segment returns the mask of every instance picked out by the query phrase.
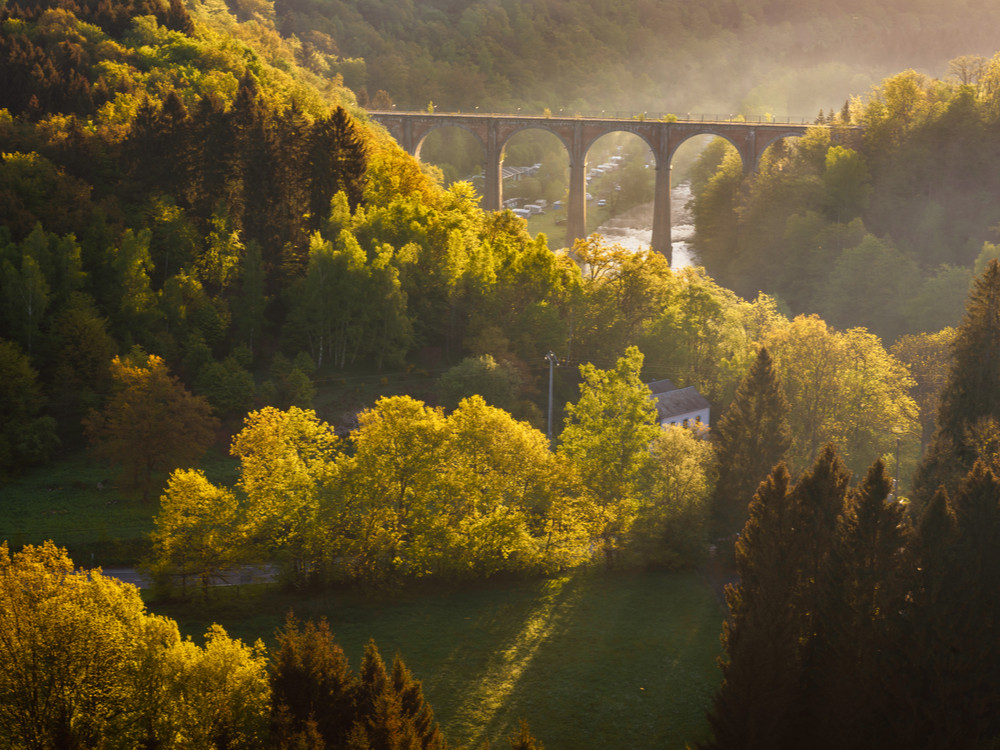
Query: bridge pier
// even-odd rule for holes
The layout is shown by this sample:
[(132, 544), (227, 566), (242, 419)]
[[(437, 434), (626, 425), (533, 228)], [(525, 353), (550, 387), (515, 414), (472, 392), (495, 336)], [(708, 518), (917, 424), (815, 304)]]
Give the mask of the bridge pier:
[(668, 263), (672, 265), (672, 237), (671, 232), (672, 216), (671, 195), (672, 181), (671, 177), (672, 169), (669, 159), (658, 158), (657, 159), (654, 192), (654, 201), (651, 244), (652, 250), (659, 253), (665, 257)]
[(501, 152), (494, 158), (487, 159), (484, 171), (484, 187), (482, 201), (483, 209), (491, 211), (499, 211), (502, 206), (502, 164), (503, 158)]
[(581, 125), (577, 123), (573, 126), (571, 142), (567, 144), (569, 160), (569, 186), (567, 200), (567, 224), (566, 247), (571, 248), (577, 239), (585, 239), (587, 235), (586, 226), (586, 161), (587, 149), (583, 142)]

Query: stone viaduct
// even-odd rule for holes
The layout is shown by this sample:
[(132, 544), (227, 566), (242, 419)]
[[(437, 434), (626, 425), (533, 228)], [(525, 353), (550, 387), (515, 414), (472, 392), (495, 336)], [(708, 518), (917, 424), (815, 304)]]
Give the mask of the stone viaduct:
[(615, 132), (633, 133), (644, 141), (652, 151), (656, 172), (651, 246), (671, 261), (671, 161), (678, 147), (689, 138), (701, 135), (711, 135), (725, 138), (736, 148), (742, 159), (745, 173), (755, 171), (765, 149), (778, 140), (803, 135), (809, 125), (729, 121), (661, 120), (506, 115), (490, 114), (446, 114), (372, 111), (368, 113), (371, 119), (383, 125), (407, 152), (418, 158), (423, 141), (431, 131), (444, 127), (457, 127), (472, 133), (482, 143), (485, 153), (485, 185), (483, 193), (483, 208), (498, 211), (502, 205), (502, 166), (504, 147), (514, 135), (524, 130), (539, 129), (550, 132), (560, 139), (568, 153), (570, 174), (567, 207), (567, 228), (566, 245), (571, 247), (575, 239), (586, 237), (586, 160), (589, 149), (602, 136)]

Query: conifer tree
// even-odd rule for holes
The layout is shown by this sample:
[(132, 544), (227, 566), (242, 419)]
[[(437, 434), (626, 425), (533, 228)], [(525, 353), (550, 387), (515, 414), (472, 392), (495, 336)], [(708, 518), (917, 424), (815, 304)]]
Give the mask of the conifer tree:
[(939, 499), (928, 507), (938, 517), (937, 530), (929, 529), (921, 541), (925, 552), (924, 566), (933, 566), (930, 553), (936, 553), (938, 572), (928, 570), (914, 620), (922, 653), (917, 656), (923, 666), (917, 699), (912, 702), (912, 719), (920, 727), (914, 747), (988, 747), (1000, 737), (1000, 642), (995, 635), (1000, 622), (1000, 602), (995, 595), (1000, 585), (1000, 481), (981, 461), (975, 464), (948, 505), (953, 528), (947, 543), (942, 544), (941, 531), (948, 532), (948, 523), (942, 518)]
[[(388, 673), (374, 641), (367, 643), (362, 661), (356, 695), (357, 711), (355, 723), (348, 740), (348, 750), (443, 750), (445, 745), (431, 715), (427, 723), (417, 720), (429, 718), (430, 708), (424, 704), (419, 684), (411, 678), (402, 663), (397, 675), (404, 692), (397, 691), (395, 680)], [(417, 726), (422, 724), (424, 732)]]
[(788, 419), (789, 405), (767, 349), (761, 348), (748, 373), (739, 385), (733, 402), (713, 427), (712, 433), (718, 459), (719, 475), (713, 500), (713, 523), (716, 534), (727, 536), (738, 533), (746, 521), (747, 508), (757, 486), (777, 463), (784, 459), (792, 441)]
[(544, 746), (534, 738), (529, 729), (527, 722), (522, 719), (519, 724), (519, 732), (517, 737), (511, 737), (510, 742), (512, 750), (544, 750)]
[(328, 116), (317, 120), (313, 125), (308, 136), (308, 156), (311, 185), (309, 203), (314, 228), (318, 228), (329, 212), (331, 199), (339, 190), (345, 193), (352, 211), (360, 205), (363, 196), (368, 159), (368, 148), (355, 122), (342, 107), (338, 107)]
[(278, 633), (278, 648), (273, 658), (271, 673), (272, 707), (272, 730), (280, 746), (295, 747), (304, 742), (307, 748), (317, 737), (328, 750), (344, 748), (354, 721), (356, 681), (341, 647), (335, 643), (326, 620), (316, 623), (309, 621), (302, 627), (293, 615), (289, 615), (282, 631)]
[(758, 489), (749, 509), (750, 518), (736, 544), (736, 560), (741, 582), (726, 589), (731, 618), (724, 624), (723, 639), (727, 660), (722, 665), (723, 683), (708, 714), (714, 738), (702, 747), (708, 750), (735, 748), (808, 748), (810, 735), (804, 698), (809, 679), (805, 670), (817, 625), (817, 608), (824, 579), (823, 571), (833, 538), (836, 518), (843, 504), (850, 475), (836, 451), (828, 445), (793, 489), (785, 463), (778, 464)]
[(927, 723), (931, 715), (925, 715), (938, 699), (933, 655), (939, 651), (944, 631), (949, 628), (949, 615), (938, 608), (945, 582), (945, 557), (955, 535), (955, 522), (946, 490), (941, 486), (925, 507), (912, 539), (909, 551), (913, 567), (913, 583), (908, 605), (905, 609), (895, 648), (889, 652), (892, 659), (891, 673), (895, 678), (884, 719), (891, 736), (897, 740), (900, 747), (915, 748), (924, 746), (928, 738)]
[(850, 493), (839, 520), (816, 610), (820, 614), (814, 625), (814, 644), (807, 662), (806, 714), (813, 736), (810, 747), (876, 748), (894, 746), (893, 738), (883, 717), (889, 702), (886, 698), (898, 679), (891, 655), (900, 635), (899, 613), (905, 608), (911, 580), (907, 549), (909, 529), (903, 505), (888, 500), (892, 483), (881, 460), (873, 464), (861, 485)]
[(443, 738), (430, 705), (424, 700), (421, 681), (415, 679), (398, 654), (394, 657), (392, 672), (392, 687), (399, 699), (403, 713), (412, 723), (423, 750), (433, 750), (443, 747)]
[[(836, 531), (837, 518), (842, 511), (851, 476), (844, 462), (832, 445), (826, 445), (811, 468), (801, 476), (794, 490), (798, 520), (788, 541), (799, 549), (799, 566), (796, 573), (805, 585), (800, 591), (800, 595), (809, 599), (800, 602), (800, 611), (815, 618), (815, 609), (812, 605), (816, 596), (816, 587), (822, 583), (823, 573)], [(805, 633), (812, 633), (812, 624), (802, 626)]]
[(726, 588), (731, 617), (723, 624), (723, 637), (726, 659), (722, 664), (723, 683), (715, 697), (709, 715), (713, 738), (701, 747), (705, 750), (725, 750), (729, 748), (785, 747), (785, 733), (793, 714), (800, 678), (796, 640), (796, 624), (789, 616), (789, 604), (794, 595), (796, 582), (788, 573), (797, 554), (784, 538), (794, 526), (796, 516), (787, 467), (781, 462), (759, 487), (750, 505), (750, 518), (736, 545), (736, 556), (741, 582)]
[(231, 175), (231, 167), (235, 159), (236, 144), (228, 124), (228, 116), (220, 99), (212, 92), (204, 93), (191, 117), (189, 138), (192, 145), (192, 161), (200, 167), (193, 172), (187, 192), (187, 202), (199, 218), (207, 222), (221, 200), (225, 200), (227, 206), (233, 205), (229, 199)]
[(981, 275), (975, 280), (967, 302), (965, 316), (957, 331), (952, 352), (952, 366), (941, 397), (936, 430), (924, 459), (918, 469), (915, 479), (915, 495), (917, 500), (926, 501), (941, 484), (947, 487), (950, 493), (954, 492), (960, 479), (968, 473), (978, 457), (968, 431), (979, 419), (1000, 419), (1000, 262), (992, 260)]

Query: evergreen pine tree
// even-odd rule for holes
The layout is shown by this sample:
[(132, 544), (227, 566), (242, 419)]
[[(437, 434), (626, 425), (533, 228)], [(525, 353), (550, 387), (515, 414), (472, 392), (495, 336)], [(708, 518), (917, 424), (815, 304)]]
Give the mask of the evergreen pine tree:
[(935, 717), (938, 691), (934, 662), (950, 627), (950, 616), (938, 607), (945, 581), (945, 558), (955, 536), (955, 523), (947, 493), (942, 486), (934, 495), (924, 509), (910, 546), (914, 582), (895, 646), (888, 652), (891, 662), (889, 673), (894, 677), (891, 690), (887, 694), (888, 706), (884, 716), (888, 733), (897, 740), (900, 747), (914, 748), (927, 747), (931, 724)]
[(816, 611), (813, 646), (806, 664), (809, 679), (805, 715), (814, 734), (810, 748), (882, 748), (896, 745), (884, 719), (888, 696), (898, 678), (891, 655), (900, 635), (900, 613), (906, 605), (911, 581), (907, 548), (909, 529), (904, 507), (888, 500), (892, 484), (881, 459), (872, 466), (861, 485), (849, 493), (830, 552)]
[(309, 205), (310, 179), (308, 161), (309, 135), (311, 124), (307, 116), (297, 104), (293, 103), (275, 122), (276, 136), (274, 140), (273, 187), (274, 191), (272, 209), (273, 243), (282, 248), (281, 259), (283, 264), (290, 257), (296, 257), (294, 277), (301, 273), (309, 239), (309, 219), (302, 207)]
[[(939, 518), (935, 535), (921, 539), (925, 552), (937, 552), (939, 571), (926, 571), (918, 607), (914, 615), (915, 627), (923, 652), (915, 655), (922, 665), (919, 699), (912, 702), (912, 719), (921, 727), (914, 747), (991, 747), (1000, 736), (1000, 641), (996, 636), (1000, 623), (1000, 602), (995, 595), (1000, 585), (1000, 481), (982, 462), (977, 462), (949, 503), (953, 529), (948, 544), (941, 545), (941, 536), (949, 527), (935, 503), (929, 507)], [(925, 553), (924, 566), (931, 565), (930, 555)]]
[(443, 738), (431, 707), (424, 699), (421, 682), (414, 678), (398, 654), (393, 660), (392, 677), (392, 687), (399, 699), (403, 713), (413, 725), (423, 750), (436, 750), (444, 747)]
[(726, 589), (731, 618), (724, 624), (723, 639), (727, 660), (722, 664), (723, 682), (708, 715), (714, 738), (702, 747), (708, 750), (739, 748), (807, 748), (812, 735), (806, 703), (810, 685), (806, 669), (817, 626), (817, 613), (826, 562), (834, 534), (836, 517), (842, 507), (850, 474), (833, 448), (827, 447), (793, 489), (786, 465), (779, 463), (758, 490), (749, 508), (750, 518), (736, 544), (736, 560), (741, 582)]
[(783, 541), (798, 553), (787, 572), (796, 581), (787, 616), (793, 619), (797, 628), (798, 660), (801, 676), (797, 707), (786, 733), (792, 740), (792, 744), (801, 747), (810, 746), (814, 736), (813, 718), (810, 713), (817, 680), (823, 679), (812, 667), (812, 659), (818, 633), (824, 626), (820, 613), (820, 606), (828, 579), (829, 556), (835, 540), (838, 517), (843, 509), (850, 479), (850, 472), (833, 446), (826, 445), (810, 469), (804, 473), (792, 490), (796, 519)]
[(527, 722), (522, 719), (519, 724), (519, 732), (517, 737), (511, 737), (510, 742), (512, 750), (544, 750), (544, 746), (534, 738), (530, 732)]
[(781, 462), (759, 487), (750, 505), (750, 518), (736, 545), (736, 556), (741, 582), (726, 588), (731, 617), (723, 624), (723, 637), (726, 659), (722, 664), (723, 682), (714, 699), (709, 718), (713, 736), (711, 741), (702, 746), (705, 750), (727, 750), (731, 748), (787, 748), (786, 729), (793, 714), (800, 681), (796, 624), (789, 616), (789, 605), (797, 587), (794, 577), (788, 575), (799, 555), (784, 539), (797, 521), (787, 468)]
[(323, 747), (330, 749), (344, 748), (355, 717), (355, 698), (356, 682), (342, 649), (334, 641), (327, 622), (323, 619), (319, 623), (307, 622), (302, 628), (291, 614), (278, 637), (278, 648), (273, 658), (271, 674), (272, 702), (272, 726), (279, 745), (288, 747), (311, 746), (319, 736)]
[(231, 167), (235, 159), (235, 141), (231, 134), (227, 114), (221, 101), (212, 91), (202, 95), (197, 107), (190, 115), (191, 119), (189, 136), (192, 150), (192, 162), (200, 167), (191, 174), (186, 194), (187, 204), (192, 207), (197, 217), (207, 224), (220, 201), (224, 200), (227, 207), (234, 205), (230, 197)]
[(351, 750), (421, 750), (424, 746), (411, 717), (406, 714), (401, 698), (396, 691), (374, 641), (370, 641), (366, 646), (361, 665), (356, 695), (357, 713), (347, 746)]
[(719, 474), (712, 506), (714, 531), (721, 536), (736, 535), (746, 522), (748, 505), (758, 485), (775, 465), (783, 460), (791, 444), (791, 434), (788, 421), (789, 405), (767, 349), (762, 347), (749, 371), (738, 387), (733, 403), (713, 426), (712, 434), (718, 460)]
[(310, 131), (308, 153), (311, 192), (309, 203), (314, 228), (318, 228), (327, 217), (332, 197), (339, 191), (344, 191), (352, 211), (360, 205), (364, 191), (368, 159), (368, 150), (365, 140), (350, 115), (341, 107), (337, 107), (329, 116), (317, 120)]
[(967, 302), (965, 316), (957, 331), (953, 347), (952, 366), (941, 397), (936, 430), (915, 478), (915, 499), (926, 502), (941, 484), (953, 494), (960, 480), (970, 471), (978, 456), (969, 434), (969, 429), (981, 419), (1000, 419), (1000, 262), (992, 260), (982, 274), (975, 280)]

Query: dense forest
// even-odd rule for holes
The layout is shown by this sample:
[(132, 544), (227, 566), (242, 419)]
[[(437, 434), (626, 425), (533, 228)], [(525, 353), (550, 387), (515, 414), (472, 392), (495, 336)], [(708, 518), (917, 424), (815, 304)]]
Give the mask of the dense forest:
[[(545, 351), (554, 351), (566, 364), (561, 403), (573, 397), (575, 364), (590, 362), (608, 369), (633, 344), (645, 354), (643, 377), (697, 386), (722, 409), (730, 401), (759, 344), (769, 338), (793, 396), (802, 375), (794, 330), (806, 329), (865, 372), (857, 397), (870, 404), (864, 426), (836, 416), (853, 384), (830, 388), (833, 407), (793, 398), (808, 429), (794, 454), (807, 462), (826, 438), (837, 439), (860, 466), (892, 445), (876, 424), (914, 419), (906, 372), (898, 365), (874, 365), (888, 356), (877, 340), (832, 330), (820, 321), (787, 320), (766, 297), (747, 303), (695, 271), (674, 272), (648, 253), (628, 257), (591, 241), (574, 250), (586, 273), (565, 254), (555, 254), (511, 214), (484, 214), (464, 182), (444, 189), (352, 107), (350, 91), (327, 88), (325, 96), (283, 51), (281, 37), (254, 38), (262, 27), (229, 19), (238, 34), (224, 34), (211, 25), (189, 34), (190, 16), (136, 16), (127, 30), (88, 23), (66, 8), (13, 6), (5, 12), (4, 43), (14, 50), (4, 72), (16, 85), (4, 87), (3, 264), (6, 389), (3, 464), (9, 471), (83, 441), (106, 444), (108, 419), (89, 415), (125, 384), (107, 366), (116, 354), (138, 366), (154, 355), (187, 389), (205, 400), (230, 435), (252, 407), (312, 406), (311, 375), (350, 368), (449, 367), (470, 356), (499, 362), (489, 377), (506, 379), (504, 408), (542, 427), (538, 380)], [(442, 384), (452, 403), (478, 390), (475, 368), (468, 365)], [(346, 433), (352, 414), (323, 414)], [(172, 467), (154, 467), (160, 483)], [(131, 484), (153, 493), (138, 477)]]
[(403, 109), (424, 109), (430, 101), (446, 110), (512, 111), (518, 107), (531, 110), (601, 111), (808, 115), (836, 105), (901, 68), (918, 67), (931, 74), (943, 74), (948, 60), (963, 54), (992, 54), (996, 47), (992, 30), (1000, 19), (995, 5), (979, 0), (946, 5), (928, 0), (900, 2), (795, 2), (788, 0), (712, 0), (695, 4), (679, 0), (665, 2), (582, 0), (445, 0), (396, 2), (283, 0), (273, 3), (236, 2), (241, 17), (273, 21), (283, 34), (299, 37), (309, 64), (317, 71), (335, 70), (366, 104), (392, 102)]
[(768, 149), (758, 171), (745, 179), (737, 154), (719, 139), (703, 152), (693, 176), (696, 245), (700, 259), (713, 277), (743, 296), (764, 291), (777, 297), (794, 313), (817, 313), (837, 327), (864, 326), (891, 342), (903, 335), (934, 331), (957, 324), (970, 281), (997, 252), (997, 151), (994, 145), (1000, 122), (997, 100), (1000, 60), (967, 56), (952, 61), (952, 75), (941, 81), (908, 70), (884, 81), (866, 98), (856, 97), (805, 136)]

